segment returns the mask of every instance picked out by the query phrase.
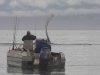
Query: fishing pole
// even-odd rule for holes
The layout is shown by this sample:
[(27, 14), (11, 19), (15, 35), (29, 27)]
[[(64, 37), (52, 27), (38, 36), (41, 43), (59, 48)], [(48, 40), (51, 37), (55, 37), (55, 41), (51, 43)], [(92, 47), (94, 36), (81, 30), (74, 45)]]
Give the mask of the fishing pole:
[(45, 30), (47, 38), (47, 42), (50, 43), (51, 43), (50, 38), (49, 39), (47, 28), (50, 21), (54, 16), (55, 15), (51, 15), (47, 20), (45, 26)]
[(13, 35), (13, 45), (12, 49), (14, 50), (16, 45), (15, 42), (16, 44), (16, 31), (17, 19), (17, 15), (15, 18), (15, 22)]

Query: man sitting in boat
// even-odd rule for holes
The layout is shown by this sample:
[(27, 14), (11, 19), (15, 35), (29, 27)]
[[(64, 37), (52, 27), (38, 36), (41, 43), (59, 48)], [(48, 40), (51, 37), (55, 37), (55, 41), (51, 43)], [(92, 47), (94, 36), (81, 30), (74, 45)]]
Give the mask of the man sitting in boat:
[[(27, 33), (24, 37), (23, 35), (22, 41), (24, 41), (24, 45), (23, 46), (24, 50), (34, 50), (35, 49), (35, 45), (32, 44), (35, 42), (36, 36), (32, 35), (29, 30), (28, 32), (27, 30)], [(34, 40), (34, 41), (33, 42), (33, 40)]]

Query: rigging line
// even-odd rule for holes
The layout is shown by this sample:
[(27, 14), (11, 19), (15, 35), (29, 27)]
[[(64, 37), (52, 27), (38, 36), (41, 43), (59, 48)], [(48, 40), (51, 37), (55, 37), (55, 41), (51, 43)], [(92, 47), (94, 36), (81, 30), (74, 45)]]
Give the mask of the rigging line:
[[(33, 29), (32, 32), (34, 32), (35, 36), (36, 34), (36, 24), (34, 24), (34, 20), (32, 23), (34, 31)], [(35, 19), (33, 18), (32, 18), (33, 20)]]
[(35, 36), (36, 34), (36, 23), (35, 25)]
[(36, 36), (36, 24), (34, 24), (34, 33)]

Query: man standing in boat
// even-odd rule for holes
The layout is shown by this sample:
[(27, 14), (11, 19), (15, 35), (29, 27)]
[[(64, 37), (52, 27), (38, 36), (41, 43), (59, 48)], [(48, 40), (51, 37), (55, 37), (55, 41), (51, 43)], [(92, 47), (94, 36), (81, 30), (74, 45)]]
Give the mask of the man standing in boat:
[(23, 35), (22, 41), (24, 41), (23, 49), (24, 48), (26, 50), (34, 50), (35, 49), (35, 45), (32, 44), (35, 42), (36, 38), (36, 36), (31, 34), (30, 31), (27, 31), (27, 33), (24, 37)]

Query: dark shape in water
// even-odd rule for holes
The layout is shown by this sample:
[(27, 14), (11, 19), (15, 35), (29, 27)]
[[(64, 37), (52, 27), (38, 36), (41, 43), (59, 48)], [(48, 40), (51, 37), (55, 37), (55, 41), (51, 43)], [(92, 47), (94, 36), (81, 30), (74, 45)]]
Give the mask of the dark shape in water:
[(51, 70), (40, 71), (37, 69), (32, 70), (28, 69), (21, 70), (23, 69), (16, 67), (7, 67), (7, 72), (10, 73), (16, 73), (25, 74), (29, 74), (36, 75), (34, 74), (47, 75), (65, 75), (65, 74), (64, 70), (56, 70), (56, 69), (51, 71)]

